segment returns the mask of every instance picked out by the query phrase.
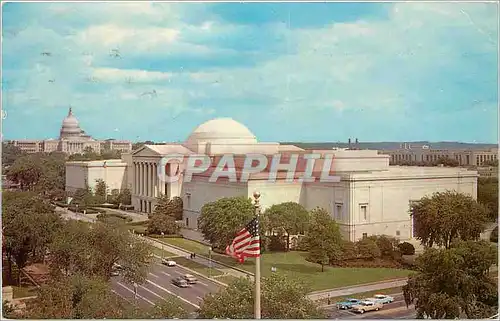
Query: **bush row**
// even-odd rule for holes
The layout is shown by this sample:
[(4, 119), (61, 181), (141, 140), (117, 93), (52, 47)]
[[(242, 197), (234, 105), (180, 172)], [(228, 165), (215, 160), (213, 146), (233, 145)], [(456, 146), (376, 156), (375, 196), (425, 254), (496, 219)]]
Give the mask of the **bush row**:
[(161, 236), (163, 235), (153, 234), (148, 234), (147, 233), (148, 237), (155, 238), (183, 238), (183, 236), (179, 234), (165, 235)]
[(109, 217), (114, 217), (122, 219), (128, 222), (131, 222), (132, 220), (133, 219), (125, 215), (117, 213), (102, 213), (98, 215), (97, 218), (103, 220)]

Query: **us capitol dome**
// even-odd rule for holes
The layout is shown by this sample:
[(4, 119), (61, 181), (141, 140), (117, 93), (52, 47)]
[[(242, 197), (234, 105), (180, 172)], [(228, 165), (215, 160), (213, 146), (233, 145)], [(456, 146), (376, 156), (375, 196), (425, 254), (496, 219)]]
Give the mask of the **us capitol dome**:
[(83, 154), (85, 150), (90, 148), (97, 153), (108, 150), (117, 150), (123, 152), (131, 152), (132, 148), (131, 141), (110, 139), (104, 140), (96, 140), (82, 130), (78, 120), (73, 114), (72, 108), (70, 106), (67, 116), (63, 119), (58, 139), (36, 140), (28, 140), (30, 139), (8, 141), (7, 143), (18, 147), (22, 150), (28, 153), (46, 152), (48, 153), (56, 151), (63, 152), (69, 154)]

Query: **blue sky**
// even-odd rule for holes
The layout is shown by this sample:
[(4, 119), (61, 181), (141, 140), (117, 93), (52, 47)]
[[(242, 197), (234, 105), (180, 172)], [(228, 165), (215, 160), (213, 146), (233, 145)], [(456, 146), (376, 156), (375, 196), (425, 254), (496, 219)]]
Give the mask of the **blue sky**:
[[(215, 117), (231, 117), (245, 124), (262, 141), (346, 141), (350, 137), (365, 141), (409, 141), (414, 140), (479, 142), (496, 143), (498, 135), (498, 4), (490, 3), (166, 3), (55, 3), (8, 3), (3, 5), (3, 55), (2, 104), (8, 115), (3, 122), (3, 139), (55, 138), (70, 105), (85, 131), (96, 138), (167, 141), (183, 141), (198, 124)], [(111, 55), (115, 49), (119, 57)]]

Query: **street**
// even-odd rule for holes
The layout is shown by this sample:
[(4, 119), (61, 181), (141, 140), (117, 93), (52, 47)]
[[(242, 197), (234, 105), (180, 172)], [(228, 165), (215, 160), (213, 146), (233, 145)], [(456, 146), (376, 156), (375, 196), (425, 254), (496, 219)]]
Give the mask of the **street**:
[[(413, 305), (407, 308), (402, 294), (394, 295), (394, 302), (388, 304), (384, 304), (384, 308), (378, 311), (367, 312), (363, 314), (356, 313), (349, 310), (341, 310), (337, 309), (335, 305), (328, 306), (326, 309), (328, 313), (329, 319), (411, 319), (415, 318), (415, 311)], [(355, 295), (352, 296), (356, 297)]]
[[(154, 305), (164, 298), (170, 295), (176, 296), (183, 305), (186, 310), (193, 312), (197, 310), (202, 300), (207, 294), (218, 292), (221, 286), (209, 280), (198, 275), (195, 275), (199, 280), (197, 284), (193, 284), (188, 288), (181, 288), (172, 284), (171, 280), (176, 277), (186, 274), (190, 274), (190, 272), (182, 267), (178, 266), (174, 267), (168, 267), (161, 264), (159, 260), (155, 260), (152, 264), (146, 282), (137, 286), (137, 304), (144, 307), (150, 307)], [(134, 286), (126, 282), (119, 276), (112, 278), (112, 290), (121, 297), (132, 303), (134, 302)]]

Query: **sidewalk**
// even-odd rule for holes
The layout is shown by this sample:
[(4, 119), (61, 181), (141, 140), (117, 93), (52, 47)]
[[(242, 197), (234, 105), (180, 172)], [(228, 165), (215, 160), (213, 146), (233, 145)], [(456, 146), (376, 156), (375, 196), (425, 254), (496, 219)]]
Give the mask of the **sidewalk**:
[(379, 290), (398, 287), (406, 285), (408, 279), (404, 278), (405, 279), (398, 279), (390, 281), (367, 284), (355, 286), (351, 286), (337, 289), (314, 292), (308, 295), (309, 299), (316, 301), (317, 300), (343, 296), (351, 295), (352, 294), (361, 293)]

